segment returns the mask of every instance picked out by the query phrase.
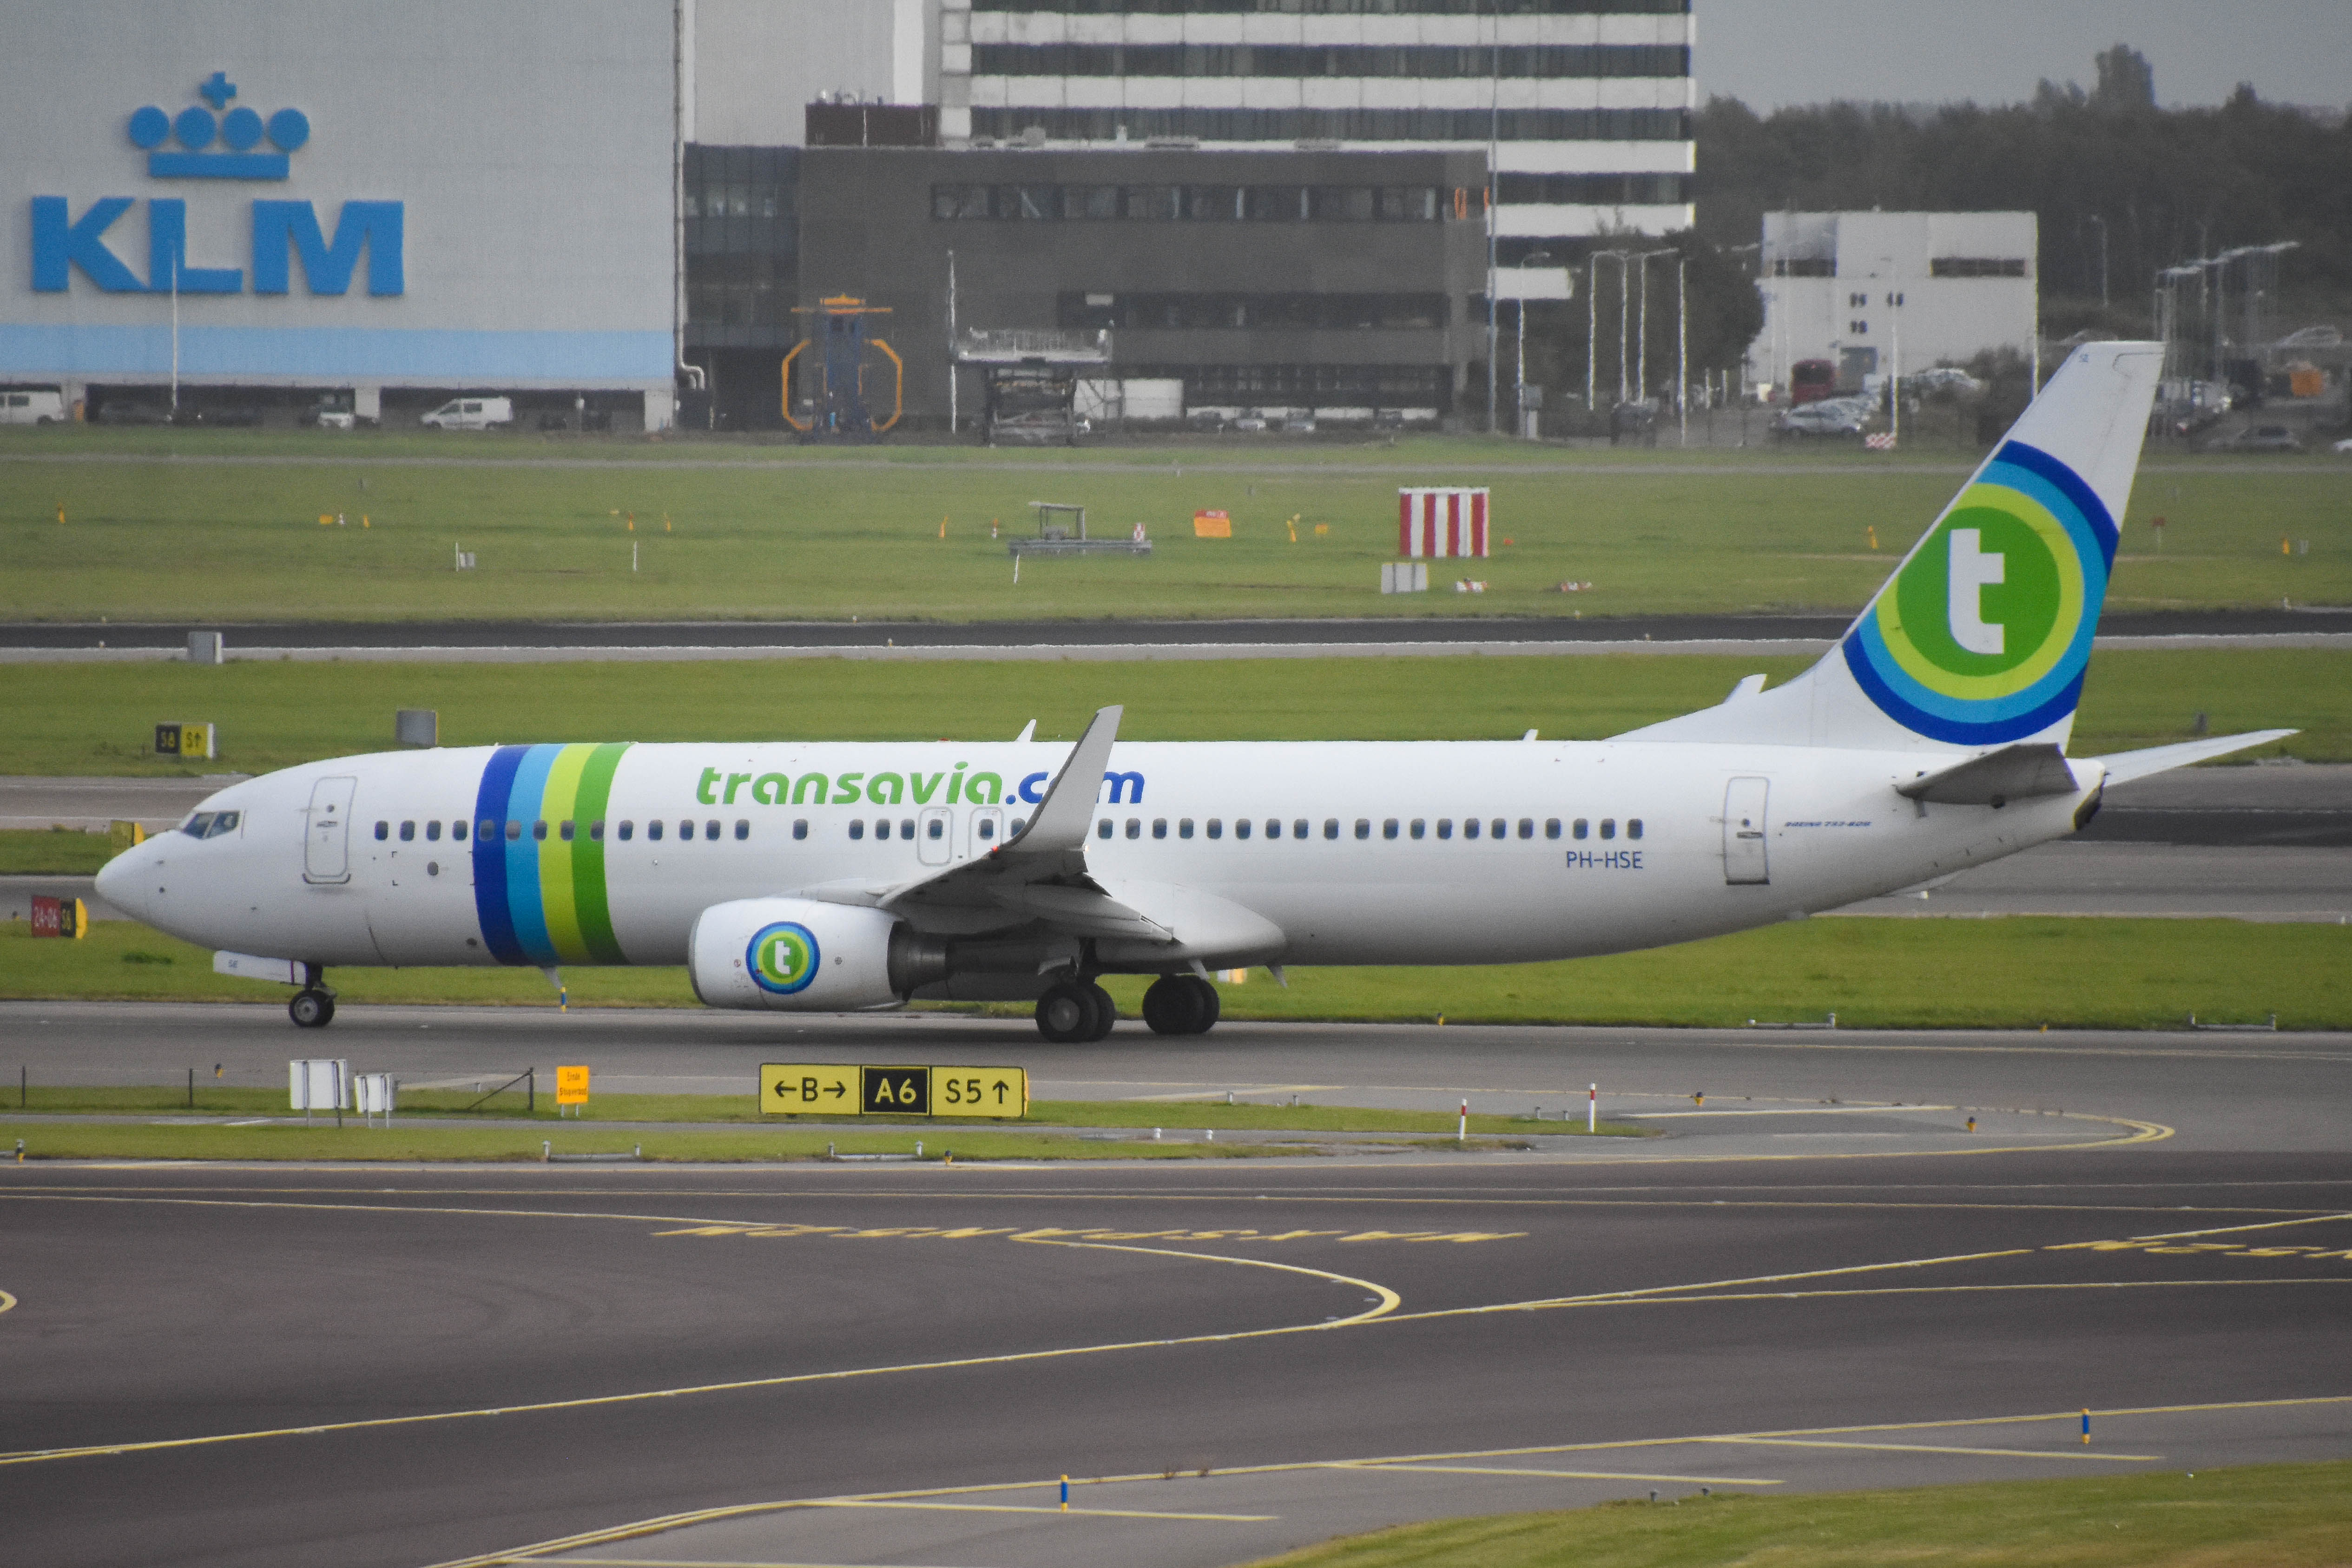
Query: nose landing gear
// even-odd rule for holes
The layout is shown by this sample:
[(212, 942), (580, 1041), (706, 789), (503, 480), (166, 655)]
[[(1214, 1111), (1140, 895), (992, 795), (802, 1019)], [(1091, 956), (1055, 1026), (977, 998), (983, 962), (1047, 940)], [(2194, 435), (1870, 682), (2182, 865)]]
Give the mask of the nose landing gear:
[(335, 1010), (334, 993), (323, 984), (323, 966), (305, 963), (303, 966), (304, 984), (289, 1004), (289, 1016), (297, 1026), (306, 1028), (324, 1027), (332, 1021)]

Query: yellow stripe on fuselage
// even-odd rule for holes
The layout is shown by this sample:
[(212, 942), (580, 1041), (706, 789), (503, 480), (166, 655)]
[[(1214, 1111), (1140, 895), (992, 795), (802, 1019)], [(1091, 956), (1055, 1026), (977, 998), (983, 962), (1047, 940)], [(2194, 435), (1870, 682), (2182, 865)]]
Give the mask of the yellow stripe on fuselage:
[[(539, 861), (542, 909), (551, 944), (560, 960), (584, 963), (593, 960), (580, 925), (574, 889), (575, 843), (560, 838), (560, 823), (573, 818), (583, 769), (594, 748), (592, 744), (566, 744), (551, 767), (542, 800), (542, 816), (551, 824), (549, 839), (541, 845)], [(587, 823), (574, 823), (575, 836), (588, 832)]]

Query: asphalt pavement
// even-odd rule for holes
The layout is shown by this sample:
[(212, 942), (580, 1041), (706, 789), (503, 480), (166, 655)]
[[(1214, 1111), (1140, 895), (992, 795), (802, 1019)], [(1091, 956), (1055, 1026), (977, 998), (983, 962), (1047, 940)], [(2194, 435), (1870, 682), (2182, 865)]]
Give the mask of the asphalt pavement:
[[(0, 1422), (0, 1493), (13, 1555), (45, 1563), (404, 1564), (541, 1560), (594, 1563), (1215, 1565), (1404, 1519), (1627, 1499), (2116, 1472), (2352, 1454), (2352, 1393), (2339, 1354), (2352, 1300), (2352, 1170), (2340, 1133), (2352, 1040), (2342, 1036), (1830, 1033), (1246, 1026), (1178, 1043), (1124, 1027), (1097, 1047), (1045, 1047), (1016, 1023), (348, 1008), (328, 1039), (296, 1035), (274, 1008), (7, 1005), (0, 1029), (41, 1070), (155, 1070), (193, 1054), (280, 1082), (286, 1056), (327, 1046), (361, 1066), (445, 1074), (528, 1058), (587, 1061), (608, 1089), (735, 1082), (779, 1050), (1025, 1060), (1043, 1095), (1215, 1098), (1572, 1107), (1599, 1080), (1604, 1114), (1646, 1117), (1665, 1137), (1547, 1152), (1035, 1165), (331, 1168), (9, 1164), (0, 1170), (0, 1332), (17, 1343)], [(1969, 1104), (2047, 1125), (1970, 1145), (1953, 1123)]]

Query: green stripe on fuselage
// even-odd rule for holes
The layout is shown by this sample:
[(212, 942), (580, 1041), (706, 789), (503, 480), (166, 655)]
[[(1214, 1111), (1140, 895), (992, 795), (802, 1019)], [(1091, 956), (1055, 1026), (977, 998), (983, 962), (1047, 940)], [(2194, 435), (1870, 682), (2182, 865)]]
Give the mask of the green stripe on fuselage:
[[(542, 797), (541, 815), (551, 825), (551, 838), (541, 845), (539, 864), (542, 906), (551, 946), (562, 962), (583, 963), (593, 961), (583, 935), (576, 905), (574, 860), (586, 837), (586, 822), (578, 820), (576, 805), (583, 766), (595, 748), (588, 744), (565, 745), (551, 766)], [(560, 823), (573, 821), (574, 836), (569, 842), (560, 838)]]
[(603, 820), (606, 814), (612, 784), (620, 760), (629, 746), (625, 742), (597, 745), (587, 760), (579, 779), (577, 810), (582, 826), (572, 846), (572, 879), (575, 921), (592, 963), (620, 964), (627, 962), (612, 926), (606, 876), (605, 846), (601, 839), (589, 837), (587, 824)]

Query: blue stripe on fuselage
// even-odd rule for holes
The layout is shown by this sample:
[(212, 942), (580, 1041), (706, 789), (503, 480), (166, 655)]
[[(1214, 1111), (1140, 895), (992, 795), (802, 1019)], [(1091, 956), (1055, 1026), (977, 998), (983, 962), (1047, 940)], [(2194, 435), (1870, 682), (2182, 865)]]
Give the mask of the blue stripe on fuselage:
[(562, 747), (557, 744), (539, 744), (529, 747), (516, 772), (509, 802), (509, 815), (523, 824), (520, 837), (506, 842), (506, 895), (515, 941), (528, 963), (551, 966), (558, 962), (546, 924), (539, 869), (540, 846), (532, 828), (539, 816), (549, 775)]
[(483, 770), (474, 816), (472, 858), (478, 919), (483, 941), (488, 952), (502, 963), (520, 964), (529, 961), (517, 941), (508, 900), (508, 860), (502, 837), (515, 773), (529, 748), (504, 745), (496, 750)]

